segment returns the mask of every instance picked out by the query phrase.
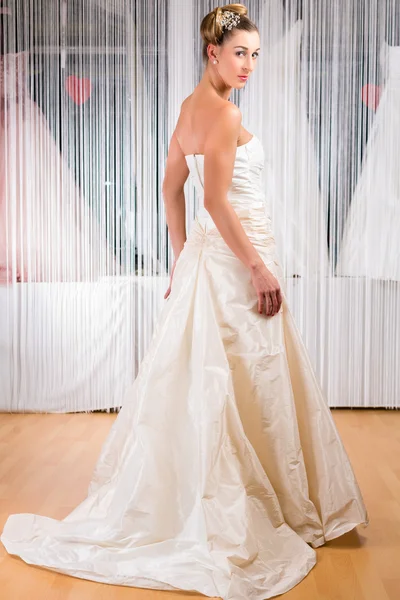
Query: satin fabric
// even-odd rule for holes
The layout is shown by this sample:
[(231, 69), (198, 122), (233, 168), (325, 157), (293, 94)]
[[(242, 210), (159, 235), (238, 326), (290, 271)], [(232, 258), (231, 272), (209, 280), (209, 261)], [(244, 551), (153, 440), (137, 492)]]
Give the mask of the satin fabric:
[[(20, 556), (24, 561), (78, 577), (120, 585), (193, 591), (230, 600), (263, 600), (287, 591), (304, 578), (317, 561), (314, 548), (367, 521), (367, 513), (352, 468), (310, 364), (309, 359), (284, 297), (280, 312), (269, 318), (258, 314), (256, 295), (247, 269), (228, 248), (207, 213), (201, 208), (176, 266), (171, 295), (164, 305), (150, 347), (134, 383), (127, 391), (122, 408), (104, 444), (91, 481), (87, 497), (63, 522), (31, 514), (9, 516), (1, 538), (8, 552)], [(261, 143), (255, 136), (248, 144), (238, 147), (229, 198), (253, 244), (284, 287), (269, 217), (264, 204), (261, 179), (264, 157)], [(185, 158), (201, 200), (203, 191), (204, 157), (191, 155)]]

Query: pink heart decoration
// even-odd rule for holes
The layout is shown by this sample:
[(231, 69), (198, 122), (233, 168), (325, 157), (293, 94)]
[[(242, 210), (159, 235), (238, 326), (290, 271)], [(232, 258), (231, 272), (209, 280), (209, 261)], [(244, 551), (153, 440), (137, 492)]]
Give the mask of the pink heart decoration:
[(90, 79), (86, 78), (81, 78), (71, 75), (65, 81), (65, 87), (66, 91), (70, 97), (78, 106), (83, 104), (90, 98), (92, 89), (92, 85)]
[(367, 106), (375, 111), (377, 110), (381, 96), (382, 92), (382, 88), (373, 84), (367, 84), (362, 87), (361, 96), (363, 102)]

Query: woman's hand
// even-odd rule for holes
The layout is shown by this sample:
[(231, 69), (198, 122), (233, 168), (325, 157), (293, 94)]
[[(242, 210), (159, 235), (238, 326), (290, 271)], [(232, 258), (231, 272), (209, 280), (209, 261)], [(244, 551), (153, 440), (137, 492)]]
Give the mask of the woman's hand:
[(176, 264), (176, 260), (175, 260), (172, 267), (170, 280), (170, 284), (164, 296), (164, 299), (167, 299), (171, 293), (173, 276)]
[(258, 299), (258, 311), (261, 315), (265, 312), (266, 316), (273, 316), (279, 311), (282, 301), (281, 289), (279, 283), (272, 273), (267, 268), (262, 262), (251, 268), (251, 277), (252, 283), (257, 293)]

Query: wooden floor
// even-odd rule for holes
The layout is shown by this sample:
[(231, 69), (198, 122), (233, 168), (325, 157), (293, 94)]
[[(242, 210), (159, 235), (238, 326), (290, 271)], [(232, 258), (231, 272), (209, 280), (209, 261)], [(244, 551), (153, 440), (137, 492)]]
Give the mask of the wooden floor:
[[(333, 410), (334, 417), (358, 478), (369, 511), (370, 525), (366, 528), (361, 527), (317, 549), (318, 563), (301, 583), (282, 597), (288, 600), (400, 600), (400, 411), (346, 410)], [(10, 513), (29, 512), (62, 519), (85, 497), (90, 476), (102, 443), (115, 417), (109, 414), (51, 415), (14, 415), (0, 414), (0, 529)], [(10, 557), (0, 544), (0, 596), (1, 600), (156, 600), (183, 600), (205, 597), (195, 594), (161, 592), (113, 586), (80, 580), (28, 565), (19, 559)]]

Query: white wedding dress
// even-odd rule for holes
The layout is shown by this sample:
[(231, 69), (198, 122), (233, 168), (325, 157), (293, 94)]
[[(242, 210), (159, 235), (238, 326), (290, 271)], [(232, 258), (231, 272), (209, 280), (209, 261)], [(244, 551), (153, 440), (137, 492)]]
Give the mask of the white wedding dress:
[[(171, 295), (164, 304), (152, 342), (134, 383), (127, 391), (122, 408), (103, 447), (91, 480), (87, 498), (62, 521), (31, 514), (13, 515), (8, 518), (1, 539), (8, 552), (20, 556), (24, 561), (77, 577), (113, 584), (168, 590), (180, 589), (231, 600), (262, 600), (283, 593), (301, 581), (316, 563), (315, 548), (369, 520), (356, 479), (285, 298), (278, 314), (269, 318), (258, 314), (256, 296), (248, 271), (226, 245), (205, 209), (201, 209), (176, 266)], [(261, 143), (255, 135), (246, 145), (238, 146), (232, 184), (228, 196), (248, 235), (269, 268), (284, 286), (261, 183), (264, 155)], [(200, 199), (203, 191), (203, 155), (187, 155), (186, 160)]]
[(46, 120), (38, 105), (32, 100), (28, 92), (27, 79), (29, 56), (27, 52), (0, 56), (0, 285), (15, 282), (69, 282), (97, 280), (107, 268), (113, 267), (114, 259), (95, 215), (82, 195), (66, 162), (60, 153)]
[(400, 281), (400, 246), (399, 242), (400, 222), (400, 172), (399, 168), (400, 134), (400, 46), (391, 47), (384, 43), (380, 55), (381, 66), (386, 76), (386, 81), (369, 137), (363, 162), (363, 166), (349, 210), (343, 235), (341, 248), (335, 273), (340, 276), (361, 277), (386, 280)]

